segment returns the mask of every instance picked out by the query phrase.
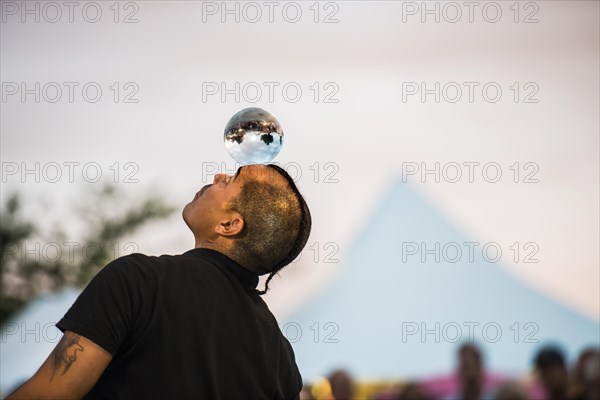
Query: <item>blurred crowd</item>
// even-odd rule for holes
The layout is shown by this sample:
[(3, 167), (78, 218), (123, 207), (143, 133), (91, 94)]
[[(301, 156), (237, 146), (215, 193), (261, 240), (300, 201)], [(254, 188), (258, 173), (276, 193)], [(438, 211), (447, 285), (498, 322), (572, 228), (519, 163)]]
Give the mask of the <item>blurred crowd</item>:
[(591, 347), (582, 351), (573, 366), (568, 366), (564, 353), (559, 346), (545, 346), (538, 351), (532, 363), (532, 373), (520, 378), (499, 377), (487, 372), (481, 350), (476, 345), (469, 343), (458, 348), (455, 372), (446, 379), (442, 378), (377, 385), (356, 382), (347, 370), (335, 370), (327, 377), (318, 378), (306, 384), (301, 393), (301, 400), (341, 400), (360, 399), (383, 400), (532, 400), (600, 400), (600, 348)]

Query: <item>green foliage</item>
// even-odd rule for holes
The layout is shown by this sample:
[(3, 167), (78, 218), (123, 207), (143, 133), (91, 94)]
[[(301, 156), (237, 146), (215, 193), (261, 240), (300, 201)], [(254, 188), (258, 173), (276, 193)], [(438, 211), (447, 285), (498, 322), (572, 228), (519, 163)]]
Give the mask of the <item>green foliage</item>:
[[(100, 269), (119, 255), (115, 248), (118, 242), (150, 221), (165, 218), (175, 210), (156, 196), (148, 197), (138, 204), (134, 204), (120, 193), (112, 186), (106, 186), (98, 192), (91, 194), (86, 206), (78, 211), (85, 224), (85, 231), (89, 233), (80, 241), (71, 241), (71, 248), (60, 252), (55, 260), (22, 251), (44, 247), (38, 243), (61, 243), (69, 242), (60, 226), (47, 237), (40, 235), (35, 224), (21, 215), (21, 198), (16, 194), (9, 197), (0, 218), (0, 324), (29, 302), (41, 294), (59, 290), (67, 285), (85, 286)], [(37, 240), (37, 246), (30, 242)], [(88, 251), (81, 251), (83, 247)], [(36, 235), (41, 237), (38, 241)]]

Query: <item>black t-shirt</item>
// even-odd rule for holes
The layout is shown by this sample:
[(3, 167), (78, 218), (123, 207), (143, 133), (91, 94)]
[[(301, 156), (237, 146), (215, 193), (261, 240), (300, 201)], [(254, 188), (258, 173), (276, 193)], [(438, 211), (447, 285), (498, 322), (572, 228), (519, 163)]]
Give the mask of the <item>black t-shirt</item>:
[(258, 282), (258, 277), (221, 253), (207, 249), (193, 249), (181, 255), (155, 257), (137, 254), (122, 257), (110, 263), (95, 276), (63, 318), (56, 324), (59, 329), (72, 331), (89, 339), (113, 355), (112, 361), (86, 398), (97, 399), (161, 398), (166, 399), (298, 399), (302, 383), (291, 346), (280, 330), (276, 320), (260, 296), (252, 292)]

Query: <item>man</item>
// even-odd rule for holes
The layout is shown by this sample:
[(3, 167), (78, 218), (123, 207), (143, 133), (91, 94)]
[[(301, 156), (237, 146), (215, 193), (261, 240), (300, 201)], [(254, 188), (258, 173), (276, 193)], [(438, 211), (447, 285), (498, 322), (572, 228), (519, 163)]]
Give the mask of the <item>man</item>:
[[(204, 186), (183, 210), (183, 218), (195, 237), (195, 248), (181, 255), (153, 257), (137, 254), (122, 257), (110, 263), (97, 274), (57, 326), (64, 332), (62, 339), (35, 375), (12, 394), (8, 399), (29, 398), (121, 398), (279, 399), (298, 398), (302, 383), (291, 346), (279, 329), (276, 320), (260, 296), (266, 292), (271, 278), (298, 255), (305, 245), (311, 229), (310, 211), (293, 181), (285, 171), (274, 165), (251, 165), (240, 168), (234, 176), (218, 174), (211, 185)], [(264, 291), (257, 291), (258, 275), (269, 274)]]
[(354, 380), (351, 374), (347, 370), (339, 369), (334, 371), (330, 374), (328, 379), (330, 383), (333, 396), (336, 400), (350, 400), (354, 398), (355, 387)]
[(449, 399), (463, 399), (468, 400), (491, 399), (491, 394), (485, 389), (485, 369), (482, 355), (479, 347), (472, 343), (465, 343), (460, 346), (458, 353), (458, 363), (457, 374), (459, 387), (457, 392), (449, 397)]
[(564, 355), (560, 348), (553, 346), (546, 346), (539, 350), (535, 359), (535, 365), (539, 378), (549, 400), (563, 400), (568, 399), (568, 373)]
[(578, 400), (589, 399), (600, 400), (600, 348), (594, 347), (588, 347), (581, 351), (572, 372), (572, 377), (569, 390), (569, 397)]

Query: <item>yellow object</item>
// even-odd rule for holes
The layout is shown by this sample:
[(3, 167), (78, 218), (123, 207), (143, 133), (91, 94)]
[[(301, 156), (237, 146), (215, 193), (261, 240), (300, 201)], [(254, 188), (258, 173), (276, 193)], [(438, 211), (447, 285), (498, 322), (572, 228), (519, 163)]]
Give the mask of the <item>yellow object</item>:
[(335, 400), (332, 393), (331, 385), (328, 379), (321, 377), (316, 377), (311, 383), (311, 392), (315, 400)]

